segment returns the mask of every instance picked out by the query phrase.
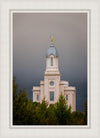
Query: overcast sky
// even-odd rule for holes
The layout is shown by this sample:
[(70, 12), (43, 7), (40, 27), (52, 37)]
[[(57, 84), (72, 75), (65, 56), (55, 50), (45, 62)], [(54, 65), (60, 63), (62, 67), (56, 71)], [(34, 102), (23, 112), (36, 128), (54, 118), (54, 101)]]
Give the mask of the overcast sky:
[(59, 68), (61, 75), (61, 80), (69, 81), (69, 85), (71, 86), (75, 86), (76, 88), (76, 106), (77, 110), (82, 111), (84, 111), (84, 103), (86, 98), (87, 90), (87, 14), (85, 13), (14, 13), (13, 18), (13, 73), (16, 77), (19, 88), (26, 88), (28, 92), (28, 97), (32, 99), (32, 87), (38, 85), (40, 81), (44, 79), (44, 74), (46, 62), (46, 52), (50, 45), (50, 36), (52, 35), (54, 38), (54, 45), (56, 48), (58, 52), (59, 56)]

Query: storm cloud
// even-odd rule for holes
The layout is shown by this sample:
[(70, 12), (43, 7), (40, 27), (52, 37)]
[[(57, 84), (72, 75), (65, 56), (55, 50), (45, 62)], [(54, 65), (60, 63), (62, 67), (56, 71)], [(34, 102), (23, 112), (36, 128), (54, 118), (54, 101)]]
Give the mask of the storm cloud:
[(50, 36), (53, 36), (54, 40), (54, 45), (56, 48), (58, 52), (59, 56), (59, 68), (61, 75), (61, 79), (67, 81), (69, 81), (69, 85), (77, 87), (76, 88), (76, 109), (80, 111), (84, 111), (84, 103), (86, 98), (87, 92), (87, 14), (85, 13), (14, 13), (13, 16), (13, 75), (17, 76), (16, 77), (16, 80), (19, 86), (19, 88), (25, 88), (28, 92), (28, 97), (32, 99), (32, 87), (38, 85), (40, 81), (44, 79), (44, 74), (46, 63), (46, 52), (50, 45)]

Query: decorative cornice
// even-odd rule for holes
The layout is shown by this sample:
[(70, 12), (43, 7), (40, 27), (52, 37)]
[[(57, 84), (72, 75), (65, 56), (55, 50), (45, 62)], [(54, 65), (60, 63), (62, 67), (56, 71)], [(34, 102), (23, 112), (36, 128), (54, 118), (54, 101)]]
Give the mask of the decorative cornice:
[(54, 74), (56, 75), (52, 74), (44, 74), (44, 76), (60, 76), (60, 74)]
[(34, 91), (39, 91), (40, 89), (40, 87), (33, 87), (33, 91), (36, 90)]
[(76, 88), (74, 87), (66, 87), (65, 86), (64, 91), (76, 91)]
[(60, 76), (60, 73), (58, 72), (46, 72), (45, 71), (44, 76)]

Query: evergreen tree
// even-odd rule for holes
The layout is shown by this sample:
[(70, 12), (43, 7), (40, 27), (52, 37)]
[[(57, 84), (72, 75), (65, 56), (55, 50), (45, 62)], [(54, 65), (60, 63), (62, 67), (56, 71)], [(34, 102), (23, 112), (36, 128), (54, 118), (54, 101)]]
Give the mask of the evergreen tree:
[(77, 111), (71, 113), (71, 105), (69, 108), (66, 106), (67, 104), (64, 96), (61, 94), (57, 103), (55, 104), (48, 105), (44, 98), (42, 102), (42, 103), (33, 102), (27, 98), (27, 91), (24, 89), (22, 89), (18, 90), (18, 85), (16, 83), (16, 77), (14, 77), (13, 82), (13, 125), (86, 125), (87, 123), (87, 100), (85, 103), (85, 113), (84, 113)]
[(70, 108), (68, 109), (66, 105), (67, 104), (64, 96), (61, 94), (59, 98), (59, 100), (56, 104), (56, 111), (55, 109), (56, 113), (56, 116), (59, 123), (59, 125), (65, 125), (69, 123), (71, 124), (72, 120), (71, 116), (72, 118), (71, 113), (71, 109)]

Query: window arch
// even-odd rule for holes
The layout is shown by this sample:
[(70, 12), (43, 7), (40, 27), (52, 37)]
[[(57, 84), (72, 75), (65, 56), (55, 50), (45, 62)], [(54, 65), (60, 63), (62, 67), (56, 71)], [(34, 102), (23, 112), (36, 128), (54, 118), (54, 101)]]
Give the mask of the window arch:
[(51, 66), (53, 66), (53, 57), (51, 57)]

